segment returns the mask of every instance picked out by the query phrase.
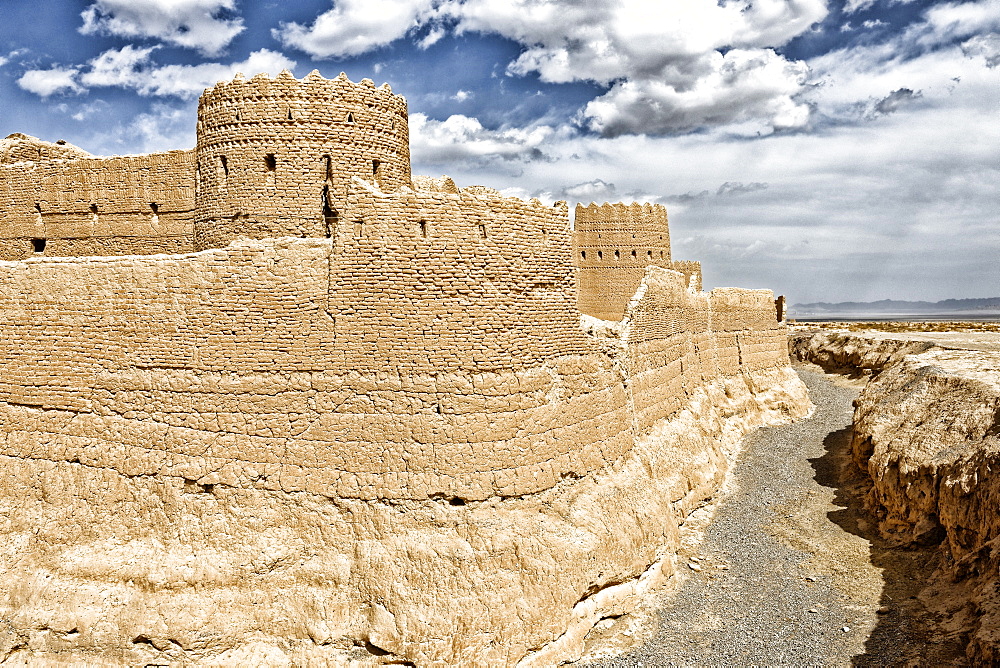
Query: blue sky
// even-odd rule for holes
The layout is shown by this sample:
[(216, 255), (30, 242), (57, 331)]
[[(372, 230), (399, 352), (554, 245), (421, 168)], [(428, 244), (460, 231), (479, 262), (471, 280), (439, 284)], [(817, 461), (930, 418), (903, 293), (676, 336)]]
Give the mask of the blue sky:
[(795, 302), (1000, 296), (1000, 0), (933, 2), (917, 0), (304, 0), (84, 0), (51, 2), (0, 0), (0, 137), (13, 132), (69, 141), (96, 154), (137, 153), (193, 146), (196, 99), (203, 88), (235, 74), (288, 69), (301, 78), (311, 70), (387, 82), (409, 102), (414, 173), (451, 175), (461, 185), (488, 184), (515, 196), (582, 201), (652, 201), (669, 207), (675, 257), (703, 261), (706, 286), (770, 287)]

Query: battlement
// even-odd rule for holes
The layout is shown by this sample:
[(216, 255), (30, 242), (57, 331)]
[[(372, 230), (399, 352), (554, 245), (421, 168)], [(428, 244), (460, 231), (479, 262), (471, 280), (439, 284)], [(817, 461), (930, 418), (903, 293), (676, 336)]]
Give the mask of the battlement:
[(666, 208), (660, 204), (642, 203), (634, 203), (630, 204), (606, 202), (600, 205), (593, 203), (586, 206), (578, 204), (576, 208), (575, 217), (576, 223), (584, 228), (588, 225), (615, 226), (626, 228), (653, 228), (666, 231), (668, 224), (668, 220)]
[[(239, 72), (232, 80), (218, 83), (204, 92), (199, 101), (199, 110), (210, 110), (217, 104), (230, 105), (235, 102), (247, 106), (231, 108), (233, 122), (254, 121), (254, 111), (265, 111), (264, 117), (273, 117), (277, 120), (308, 120), (316, 109), (307, 105), (295, 106), (295, 102), (322, 102), (321, 109), (328, 109), (327, 105), (331, 100), (343, 105), (353, 106), (361, 110), (376, 109), (401, 115), (405, 119), (407, 107), (405, 97), (394, 95), (389, 84), (385, 82), (377, 88), (371, 79), (366, 78), (357, 83), (353, 82), (342, 72), (334, 79), (326, 79), (315, 69), (301, 80), (297, 79), (287, 70), (283, 70), (277, 77), (272, 78), (265, 73), (258, 74), (249, 79)], [(288, 108), (269, 106), (276, 99), (285, 99), (292, 105)], [(347, 115), (351, 111), (346, 109), (341, 122), (348, 123)], [(213, 119), (219, 123), (224, 120), (224, 116), (217, 116)], [(353, 122), (361, 122), (363, 118), (355, 118)], [(293, 114), (291, 119), (287, 118), (289, 110)]]

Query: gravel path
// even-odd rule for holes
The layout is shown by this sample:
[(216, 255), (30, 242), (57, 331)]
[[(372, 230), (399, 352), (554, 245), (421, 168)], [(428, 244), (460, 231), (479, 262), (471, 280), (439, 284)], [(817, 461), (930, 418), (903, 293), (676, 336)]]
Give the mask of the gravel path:
[(774, 665), (895, 665), (920, 656), (944, 661), (950, 654), (939, 640), (927, 640), (920, 605), (915, 597), (932, 568), (930, 552), (887, 550), (865, 538), (871, 533), (857, 507), (865, 486), (847, 457), (853, 401), (859, 390), (815, 372), (799, 371), (817, 408), (812, 417), (789, 426), (761, 429), (747, 439), (744, 452), (734, 470), (731, 494), (721, 503), (700, 544), (680, 556), (679, 567), (690, 575), (661, 610), (656, 635), (624, 656), (593, 664), (605, 666)]

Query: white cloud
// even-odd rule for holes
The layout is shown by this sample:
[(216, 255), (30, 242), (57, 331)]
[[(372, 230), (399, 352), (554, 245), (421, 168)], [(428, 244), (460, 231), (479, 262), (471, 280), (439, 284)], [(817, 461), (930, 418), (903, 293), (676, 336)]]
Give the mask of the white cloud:
[(130, 44), (120, 49), (106, 51), (89, 61), (86, 68), (55, 68), (48, 70), (33, 70), (25, 73), (19, 82), (20, 87), (45, 97), (63, 91), (78, 93), (97, 87), (117, 87), (131, 89), (144, 96), (174, 96), (182, 98), (193, 98), (215, 83), (233, 78), (239, 72), (256, 74), (262, 71), (275, 76), (283, 69), (293, 69), (296, 63), (279, 53), (263, 49), (251, 53), (245, 61), (226, 64), (220, 63), (204, 63), (197, 65), (157, 65), (151, 61), (151, 55), (158, 47), (136, 48)]
[(631, 79), (615, 85), (609, 92), (585, 105), (583, 115), (590, 128), (605, 135), (612, 136), (629, 133), (666, 134), (690, 131), (706, 125), (711, 126), (750, 123), (742, 132), (768, 134), (775, 129), (799, 128), (809, 120), (809, 106), (793, 99), (801, 92), (808, 70), (804, 63), (788, 61), (770, 50), (747, 51), (733, 49), (724, 56), (715, 51), (709, 56), (710, 70), (684, 81)]
[[(433, 17), (436, 0), (337, 0), (333, 8), (321, 14), (308, 26), (298, 23), (282, 23), (280, 27), (272, 31), (273, 36), (286, 46), (299, 49), (316, 58), (344, 57), (360, 54), (385, 45), (404, 36)], [(424, 38), (425, 48), (441, 37), (444, 33), (433, 30)]]
[(80, 76), (81, 83), (88, 87), (115, 86), (129, 88), (135, 88), (145, 76), (140, 75), (140, 69), (148, 64), (151, 53), (158, 47), (138, 48), (131, 45), (127, 45), (119, 50), (107, 50), (89, 62), (89, 70)]
[(102, 100), (97, 100), (84, 104), (77, 103), (71, 104), (65, 102), (55, 106), (56, 110), (68, 115), (74, 120), (79, 121), (83, 121), (99, 113), (107, 113), (110, 105), (106, 102)]
[[(285, 45), (319, 58), (357, 55), (425, 29), (429, 30), (417, 43), (422, 49), (442, 38), (447, 31), (497, 34), (519, 43), (524, 50), (506, 69), (511, 76), (537, 75), (545, 82), (591, 81), (613, 88), (587, 112), (588, 123), (607, 132), (676, 132), (718, 123), (749, 122), (755, 132), (803, 125), (808, 108), (790, 98), (802, 90), (801, 63), (787, 61), (772, 50), (805, 31), (826, 15), (826, 0), (674, 0), (654, 3), (647, 0), (605, 0), (585, 2), (578, 0), (337, 0), (333, 8), (317, 16), (311, 24), (287, 23), (272, 32)], [(735, 112), (733, 104), (742, 106), (745, 111)]]
[(82, 12), (83, 24), (79, 31), (84, 34), (102, 33), (131, 38), (138, 37), (154, 38), (179, 46), (196, 49), (207, 55), (216, 55), (230, 43), (234, 37), (244, 30), (242, 18), (226, 18), (224, 14), (235, 10), (235, 0), (97, 0)]
[(541, 149), (556, 133), (550, 126), (539, 126), (524, 129), (514, 128), (490, 130), (484, 127), (478, 119), (462, 115), (453, 115), (443, 121), (432, 120), (422, 113), (410, 114), (409, 120), (411, 151), (416, 162), (430, 165), (453, 164), (463, 162), (474, 164), (501, 161), (545, 159)]
[(71, 93), (78, 94), (86, 90), (77, 83), (76, 78), (79, 70), (75, 68), (53, 67), (46, 70), (28, 70), (17, 81), (19, 87), (45, 98), (57, 93)]
[(455, 93), (450, 99), (460, 103), (470, 99), (473, 95), (472, 91), (462, 90), (461, 89)]
[(107, 155), (138, 152), (145, 153), (190, 148), (196, 144), (195, 125), (192, 121), (196, 114), (196, 104), (193, 100), (188, 102), (174, 103), (169, 104), (161, 102), (153, 104), (149, 112), (140, 114), (129, 121), (99, 128), (86, 144), (98, 154)]
[(653, 4), (645, 0), (587, 3), (567, 0), (468, 0), (450, 3), (442, 11), (458, 18), (457, 31), (495, 32), (518, 42), (528, 48), (509, 68), (514, 75), (537, 72), (544, 81), (559, 82), (586, 80), (607, 83), (626, 77), (684, 76), (692, 68), (697, 69), (702, 59), (722, 48), (755, 49), (778, 46), (806, 30), (826, 15), (825, 0), (771, 0), (718, 3), (714, 0), (678, 0)]
[(19, 49), (11, 51), (4, 56), (0, 56), (0, 67), (2, 67), (10, 62), (14, 58), (27, 52), (27, 49)]
[(135, 79), (130, 85), (141, 95), (158, 96), (176, 96), (184, 98), (197, 97), (206, 88), (230, 79), (240, 72), (256, 74), (262, 72), (275, 76), (283, 69), (291, 70), (297, 64), (282, 54), (265, 49), (261, 49), (251, 53), (246, 60), (229, 64), (217, 63), (205, 63), (197, 65), (176, 65), (154, 66), (142, 71), (142, 76)]
[(608, 183), (600, 179), (596, 179), (571, 186), (563, 187), (560, 192), (566, 199), (578, 202), (607, 201), (614, 198), (617, 190), (613, 183)]
[(992, 34), (976, 36), (962, 43), (961, 48), (964, 54), (969, 57), (982, 56), (988, 67), (995, 67), (1000, 64), (1000, 34), (992, 33)]
[(981, 72), (973, 59), (981, 55), (987, 68), (994, 67), (1000, 60), (1000, 40), (995, 31), (1000, 28), (1000, 0), (986, 0), (961, 4), (949, 3), (932, 7), (925, 12), (923, 20), (914, 23), (902, 32), (881, 42), (857, 45), (829, 52), (808, 62), (819, 85), (807, 96), (820, 115), (843, 122), (859, 121), (917, 104), (940, 107), (952, 105), (957, 83), (972, 84), (967, 78), (969, 72)]
[(983, 0), (979, 2), (949, 3), (933, 6), (925, 13), (928, 31), (921, 40), (924, 44), (940, 44), (956, 38), (965, 38), (973, 35), (1000, 31), (1000, 0)]

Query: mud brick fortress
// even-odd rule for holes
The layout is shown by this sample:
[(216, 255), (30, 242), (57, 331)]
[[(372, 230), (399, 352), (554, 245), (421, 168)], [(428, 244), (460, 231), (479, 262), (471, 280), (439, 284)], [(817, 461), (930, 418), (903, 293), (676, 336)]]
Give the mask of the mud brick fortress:
[[(411, 178), (405, 100), (384, 86), (311, 74), (301, 81), (286, 73), (220, 83), (200, 97), (195, 150), (106, 158), (16, 134), (4, 140), (0, 157), (0, 250), (0, 310), (3, 314), (1, 391), (8, 455), (62, 458), (134, 474), (160, 474), (352, 497), (483, 497), (532, 493), (619, 457), (641, 433), (684, 405), (686, 388), (709, 378), (786, 364), (784, 336), (769, 292), (726, 289), (701, 294), (698, 264), (671, 260), (666, 213), (660, 205), (578, 206), (573, 233), (565, 204), (511, 199), (483, 186), (458, 189), (450, 179)], [(614, 362), (580, 329), (580, 311), (603, 320), (629, 319), (628, 353)]]
[(728, 444), (756, 425), (804, 414), (809, 402), (789, 366), (784, 324), (777, 320), (771, 291), (724, 288), (702, 293), (700, 264), (672, 260), (666, 213), (662, 206), (610, 204), (576, 207), (574, 230), (566, 204), (504, 197), (494, 189), (411, 175), (406, 104), (388, 85), (285, 73), (223, 82), (201, 95), (196, 149), (100, 158), (68, 144), (12, 134), (0, 148), (0, 654), (125, 665), (177, 661), (268, 666), (278, 653), (301, 665), (348, 665), (357, 651), (419, 664), (512, 665), (532, 653), (564, 658), (607, 610), (628, 610), (638, 590), (669, 575), (682, 518), (722, 485)]

